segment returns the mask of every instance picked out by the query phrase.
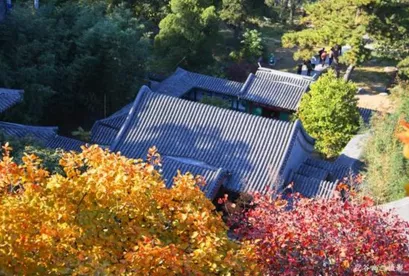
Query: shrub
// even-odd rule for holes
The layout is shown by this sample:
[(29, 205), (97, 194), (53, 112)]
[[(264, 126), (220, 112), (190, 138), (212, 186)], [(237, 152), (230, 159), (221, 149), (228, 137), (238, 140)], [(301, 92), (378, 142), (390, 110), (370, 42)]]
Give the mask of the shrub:
[(242, 61), (240, 60), (245, 59), (251, 61), (252, 61), (262, 56), (264, 47), (263, 46), (263, 42), (260, 31), (247, 29), (243, 34), (243, 38), (241, 42), (241, 48), (239, 52), (235, 51), (231, 52), (230, 55), (231, 58), (236, 61)]
[(258, 263), (264, 270), (264, 275), (363, 275), (386, 274), (390, 271), (409, 271), (409, 249), (408, 245), (409, 225), (390, 213), (386, 213), (373, 207), (371, 200), (358, 201), (354, 199), (344, 202), (337, 198), (327, 200), (321, 199), (314, 199), (292, 198), (292, 205), (281, 199), (273, 200), (270, 195), (265, 196), (255, 195), (253, 203), (253, 208), (231, 218), (231, 222), (237, 226), (236, 233), (240, 240), (256, 246)]
[(395, 112), (390, 114), (384, 114), (373, 117), (371, 124), (371, 135), (366, 144), (364, 151), (364, 158), (367, 166), (364, 173), (366, 176), (363, 188), (363, 193), (371, 197), (379, 204), (396, 200), (404, 197), (403, 185), (409, 182), (409, 162), (402, 156), (402, 146), (398, 141), (396, 135), (399, 119), (409, 120), (409, 100), (406, 87), (402, 86), (396, 86), (392, 91), (392, 97), (394, 97), (397, 108)]
[(357, 106), (357, 100), (355, 97), (357, 89), (353, 83), (336, 78), (333, 70), (329, 70), (329, 72), (319, 78), (315, 83), (311, 85), (311, 91), (303, 95), (298, 112), (298, 116), (301, 120), (305, 128), (310, 135), (317, 139), (316, 146), (317, 150), (329, 158), (334, 157), (339, 154), (353, 136), (359, 129), (359, 114)]
[(10, 149), (6, 143), (0, 166), (0, 216), (2, 220), (0, 227), (0, 274), (13, 275), (75, 274), (80, 275), (91, 274), (110, 275), (163, 275), (171, 273), (178, 275), (222, 275), (252, 273), (257, 273), (251, 246), (242, 246), (228, 239), (225, 225), (212, 204), (200, 190), (194, 177), (189, 174), (176, 177), (173, 189), (167, 189), (160, 175), (154, 168), (159, 159), (154, 149), (149, 152), (148, 162), (127, 159), (119, 154), (110, 153), (96, 146), (84, 148), (82, 153), (65, 153), (59, 161), (66, 175), (52, 174), (41, 167), (41, 163), (35, 155), (24, 155), (22, 165), (15, 164), (10, 155)]
[(14, 138), (4, 134), (0, 132), (0, 147), (7, 143), (9, 143), (13, 148), (12, 155), (15, 161), (19, 164), (21, 164), (22, 157), (27, 154), (29, 155), (33, 154), (42, 160), (42, 166), (50, 172), (53, 173), (57, 172), (61, 174), (63, 173), (61, 166), (59, 165), (59, 161), (62, 155), (63, 151), (45, 148), (34, 139), (30, 137), (18, 138)]
[(230, 109), (232, 106), (231, 102), (229, 101), (216, 96), (213, 97), (209, 96), (204, 96), (201, 100), (200, 102), (206, 104), (215, 106), (227, 109)]

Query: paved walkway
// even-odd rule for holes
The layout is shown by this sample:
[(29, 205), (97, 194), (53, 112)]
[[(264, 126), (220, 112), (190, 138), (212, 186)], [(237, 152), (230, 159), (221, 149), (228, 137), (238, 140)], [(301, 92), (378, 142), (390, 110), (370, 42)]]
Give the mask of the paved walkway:
[(399, 216), (404, 220), (408, 222), (409, 222), (409, 197), (407, 197), (400, 200), (389, 203), (382, 205), (378, 206), (386, 210), (390, 210), (393, 209), (393, 212), (397, 214)]

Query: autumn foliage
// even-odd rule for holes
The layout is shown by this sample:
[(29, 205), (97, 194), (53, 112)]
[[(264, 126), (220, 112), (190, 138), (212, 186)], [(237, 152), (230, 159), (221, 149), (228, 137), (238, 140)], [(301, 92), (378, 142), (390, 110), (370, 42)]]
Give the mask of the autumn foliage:
[(409, 225), (401, 221), (389, 213), (385, 213), (372, 206), (371, 200), (367, 199), (360, 201), (354, 199), (344, 202), (338, 198), (326, 200), (318, 199), (292, 198), (288, 201), (280, 199), (273, 200), (271, 196), (256, 195), (253, 202), (253, 207), (232, 217), (230, 223), (235, 229), (236, 235), (243, 241), (256, 246), (258, 263), (264, 269), (264, 274), (275, 275), (363, 275), (386, 274), (392, 271), (409, 271)]
[[(171, 274), (188, 275), (219, 275), (257, 273), (251, 246), (242, 246), (228, 239), (226, 226), (212, 204), (198, 188), (194, 177), (188, 174), (177, 178), (173, 189), (166, 189), (163, 181), (151, 162), (127, 159), (119, 154), (114, 154), (97, 147), (84, 148), (82, 153), (65, 153), (60, 161), (64, 174), (53, 174), (42, 168), (41, 161), (35, 155), (25, 155), (21, 165), (16, 164), (10, 156), (10, 147), (6, 144), (0, 166), (0, 217), (2, 221), (0, 227), (0, 274), (12, 275), (17, 274), (27, 275), (64, 274), (84, 275), (89, 274), (167, 275)], [(152, 150), (148, 159), (157, 159), (156, 153)]]
[[(400, 124), (403, 130), (403, 131), (397, 134), (397, 136), (402, 143), (404, 144), (403, 149), (403, 154), (406, 159), (409, 159), (409, 123), (405, 121), (401, 121)], [(405, 185), (406, 195), (409, 196), (409, 183)]]

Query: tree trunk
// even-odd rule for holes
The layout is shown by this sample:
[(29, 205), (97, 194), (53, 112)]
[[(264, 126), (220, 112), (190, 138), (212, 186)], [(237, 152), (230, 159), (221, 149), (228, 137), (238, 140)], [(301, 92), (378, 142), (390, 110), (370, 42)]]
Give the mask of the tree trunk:
[(349, 65), (346, 71), (343, 79), (348, 82), (350, 79), (352, 73), (355, 67), (355, 66), (356, 65), (353, 64)]
[(34, 0), (34, 8), (37, 9), (38, 9), (40, 4), (39, 1), (40, 0)]
[(297, 4), (295, 0), (291, 0), (289, 1), (290, 11), (289, 18), (289, 22), (291, 26), (294, 24), (294, 19), (297, 6)]
[(283, 0), (281, 3), (281, 7), (279, 16), (280, 20), (284, 23), (286, 23), (287, 20), (284, 17), (285, 12), (287, 11), (288, 7), (289, 0)]

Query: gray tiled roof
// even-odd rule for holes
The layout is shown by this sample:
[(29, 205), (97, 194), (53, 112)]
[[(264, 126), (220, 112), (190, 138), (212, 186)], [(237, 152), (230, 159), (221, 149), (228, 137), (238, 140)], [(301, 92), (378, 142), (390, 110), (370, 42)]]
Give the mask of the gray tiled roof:
[(62, 149), (66, 151), (75, 151), (80, 152), (81, 150), (81, 146), (86, 144), (85, 142), (70, 138), (62, 136), (57, 135), (54, 137), (49, 139), (46, 145), (44, 145), (48, 148), (58, 149), (56, 148)]
[(203, 164), (192, 162), (192, 160), (186, 160), (179, 158), (164, 156), (162, 158), (162, 174), (168, 188), (173, 187), (173, 179), (177, 174), (178, 169), (182, 174), (189, 172), (194, 176), (199, 175), (205, 179), (206, 183), (201, 189), (205, 194), (208, 198), (213, 199), (216, 195), (223, 181), (223, 178), (228, 178), (228, 173), (221, 168), (217, 168)]
[(0, 114), (14, 105), (22, 101), (23, 97), (23, 90), (16, 90), (0, 88)]
[(231, 95), (238, 95), (243, 85), (242, 83), (237, 82), (228, 80), (190, 72), (185, 70), (179, 67), (172, 75), (158, 85), (154, 91), (159, 93), (176, 97), (181, 97), (192, 89), (195, 88), (199, 88), (205, 90), (222, 94)]
[(49, 140), (57, 135), (58, 127), (45, 127), (33, 126), (23, 125), (5, 122), (0, 122), (0, 132), (12, 137), (19, 138), (31, 138), (45, 145)]
[(301, 164), (299, 169), (293, 174), (292, 181), (294, 185), (293, 190), (301, 194), (306, 197), (313, 197), (328, 198), (333, 196), (336, 188), (339, 183), (344, 180), (345, 177), (348, 177), (351, 172), (355, 173), (354, 169), (337, 162), (330, 162), (319, 159), (315, 159), (309, 158)]
[[(343, 165), (336, 162), (331, 162), (318, 159), (317, 159), (310, 158), (305, 161), (305, 164), (326, 170), (330, 173), (330, 176), (329, 180), (332, 181), (341, 180), (345, 178), (350, 173), (351, 169), (351, 168), (348, 167)], [(316, 176), (311, 176), (314, 177)]]
[(255, 102), (288, 110), (295, 111), (297, 108), (302, 96), (308, 89), (313, 80), (312, 78), (296, 74), (263, 68), (259, 68), (255, 75), (250, 74), (246, 83), (246, 86), (242, 92), (241, 97), (244, 99)]
[(241, 83), (190, 72), (180, 68), (178, 68), (174, 74), (158, 85), (154, 91), (159, 93), (176, 97), (181, 97), (195, 87), (221, 94), (235, 96), (247, 100), (258, 103), (276, 107), (288, 110), (296, 110), (303, 94), (308, 90), (309, 86), (314, 80), (310, 77), (264, 68), (259, 68), (255, 75), (251, 73), (245, 83)]
[(114, 140), (123, 124), (124, 123), (133, 103), (130, 103), (115, 113), (108, 117), (104, 119), (99, 120), (95, 122), (91, 130), (91, 142), (96, 144), (105, 145), (110, 145)]
[(318, 197), (324, 198), (328, 198), (332, 196), (335, 190), (337, 182), (334, 182), (322, 180), (312, 177), (310, 177), (298, 174), (295, 174), (293, 179), (294, 185), (294, 191), (299, 193), (305, 197), (311, 198)]
[(369, 124), (372, 116), (376, 111), (375, 110), (359, 107), (359, 111), (360, 115), (363, 120), (363, 121), (365, 124)]
[(231, 172), (232, 176), (226, 187), (231, 190), (248, 192), (257, 191), (261, 192), (268, 188), (272, 180), (268, 172), (272, 170), (280, 171), (284, 164), (287, 153), (295, 132), (301, 125), (298, 121), (294, 123), (269, 119), (189, 101), (152, 92), (147, 87), (143, 87), (139, 93), (132, 109), (125, 123), (111, 146), (111, 150), (120, 152), (126, 156), (133, 158), (139, 158), (145, 156), (149, 147), (156, 146), (162, 155), (193, 159)]

